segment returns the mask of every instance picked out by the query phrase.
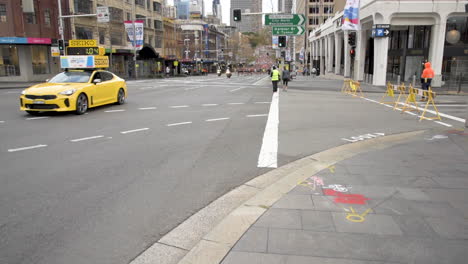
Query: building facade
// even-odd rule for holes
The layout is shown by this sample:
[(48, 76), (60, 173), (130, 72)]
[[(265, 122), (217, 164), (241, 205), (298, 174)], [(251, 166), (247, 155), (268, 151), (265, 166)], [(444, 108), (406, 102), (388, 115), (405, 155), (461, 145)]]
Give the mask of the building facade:
[(19, 0), (0, 0), (0, 82), (29, 81), (43, 81), (59, 71), (59, 59), (51, 56), (51, 47), (59, 37), (58, 32), (58, 8), (56, 0), (44, 0), (40, 2), (31, 0), (17, 1)]
[[(434, 87), (447, 86), (460, 78), (464, 78), (463, 74), (468, 68), (468, 14), (466, 8), (467, 1), (449, 1), (437, 0), (405, 1), (393, 2), (378, 0), (362, 0), (360, 6), (360, 18), (361, 30), (356, 32), (343, 31), (341, 27), (342, 11), (313, 31), (309, 38), (311, 51), (314, 58), (314, 65), (320, 68), (320, 72), (324, 74), (340, 74), (357, 80), (369, 82), (375, 85), (385, 85), (387, 81), (393, 81), (410, 82), (418, 86), (420, 75), (423, 69), (422, 62), (430, 61), (435, 72), (435, 77), (432, 83)], [(372, 37), (373, 25), (386, 25), (390, 26), (388, 37)], [(356, 47), (351, 47), (348, 41), (350, 34), (356, 36)]]
[[(232, 15), (230, 19), (230, 25), (238, 28), (240, 32), (257, 32), (262, 26), (262, 17), (261, 13), (256, 15), (242, 15), (242, 20), (239, 22), (234, 21)], [(239, 0), (235, 1), (231, 1), (230, 14), (232, 14), (234, 9), (241, 9), (241, 14), (252, 13), (258, 13), (262, 12), (262, 0)]]

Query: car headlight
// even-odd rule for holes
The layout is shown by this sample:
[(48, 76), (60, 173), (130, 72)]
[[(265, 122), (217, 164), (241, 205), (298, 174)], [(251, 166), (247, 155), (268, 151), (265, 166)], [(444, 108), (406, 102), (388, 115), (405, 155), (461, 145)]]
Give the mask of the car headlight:
[(59, 93), (59, 94), (64, 95), (70, 96), (71, 95), (75, 93), (76, 91), (76, 89), (69, 89), (71, 90), (67, 90)]
[(20, 93), (23, 95), (27, 94), (26, 93), (26, 90), (24, 90)]

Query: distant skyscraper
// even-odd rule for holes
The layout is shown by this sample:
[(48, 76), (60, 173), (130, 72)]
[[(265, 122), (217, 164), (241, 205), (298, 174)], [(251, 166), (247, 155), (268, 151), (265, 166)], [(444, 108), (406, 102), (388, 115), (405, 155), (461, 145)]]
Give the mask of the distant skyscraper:
[(278, 0), (278, 12), (290, 14), (293, 12), (291, 12), (293, 4), (293, 0)]
[(183, 20), (189, 19), (190, 15), (190, 1), (186, 0), (175, 0), (174, 4), (177, 9), (177, 18), (180, 19), (185, 19)]
[(250, 15), (246, 16), (242, 15), (242, 22), (234, 22), (232, 15), (234, 9), (241, 9), (242, 14), (247, 13), (257, 13), (262, 12), (262, 0), (231, 0), (231, 4), (230, 13), (231, 16), (230, 21), (231, 26), (238, 27), (240, 32), (255, 32), (259, 30), (262, 26), (262, 15)]
[(212, 5), (212, 10), (213, 16), (217, 17), (218, 19), (222, 20), (222, 12), (221, 7), (220, 0), (213, 0)]

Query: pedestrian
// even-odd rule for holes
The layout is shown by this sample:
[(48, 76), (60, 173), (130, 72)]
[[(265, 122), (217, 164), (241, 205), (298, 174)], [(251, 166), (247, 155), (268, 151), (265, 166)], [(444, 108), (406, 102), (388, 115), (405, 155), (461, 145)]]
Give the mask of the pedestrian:
[(170, 74), (170, 70), (169, 66), (166, 66), (166, 75), (168, 78)]
[[(431, 66), (431, 64), (430, 62), (426, 62), (424, 65), (425, 68), (422, 73), (421, 78), (421, 83), (422, 89), (428, 91), (431, 86), (431, 82), (434, 76), (434, 71)], [(421, 101), (424, 101), (428, 99), (424, 96), (425, 94), (424, 92)]]
[(278, 88), (278, 83), (280, 79), (280, 73), (277, 69), (276, 66), (273, 66), (273, 69), (270, 76), (271, 76), (272, 83), (273, 87), (273, 93), (277, 92)]
[(287, 92), (288, 87), (288, 83), (290, 80), (291, 76), (290, 72), (287, 68), (286, 66), (285, 66), (282, 72), (281, 77), (282, 75), (283, 87), (282, 86), (283, 90), (283, 91)]

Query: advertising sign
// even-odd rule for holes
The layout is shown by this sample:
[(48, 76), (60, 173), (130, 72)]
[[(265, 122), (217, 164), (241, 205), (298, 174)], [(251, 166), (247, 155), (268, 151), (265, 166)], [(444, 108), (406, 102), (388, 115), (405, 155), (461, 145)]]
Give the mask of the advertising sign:
[(128, 37), (130, 41), (136, 48), (138, 50), (142, 49), (143, 45), (143, 37), (144, 33), (143, 24), (144, 22), (141, 20), (136, 20), (134, 24), (135, 24), (136, 38), (136, 42), (135, 46), (133, 42), (134, 40), (134, 29), (132, 21), (124, 21), (125, 27)]
[(52, 57), (60, 57), (60, 51), (59, 47), (56, 47), (52, 46), (51, 49), (51, 53)]
[(360, 29), (359, 24), (359, 0), (347, 0), (346, 5), (344, 11), (343, 17), (342, 30), (358, 30)]
[(96, 9), (97, 21), (100, 23), (106, 23), (110, 21), (109, 10), (110, 9), (106, 6), (98, 6)]
[(71, 39), (73, 40), (69, 40), (69, 47), (96, 47), (98, 46), (97, 41), (98, 40), (92, 39)]
[(107, 56), (61, 56), (60, 58), (61, 68), (105, 68), (109, 67), (109, 61)]
[(278, 36), (272, 36), (272, 47), (273, 49), (277, 49), (279, 48), (278, 45)]

